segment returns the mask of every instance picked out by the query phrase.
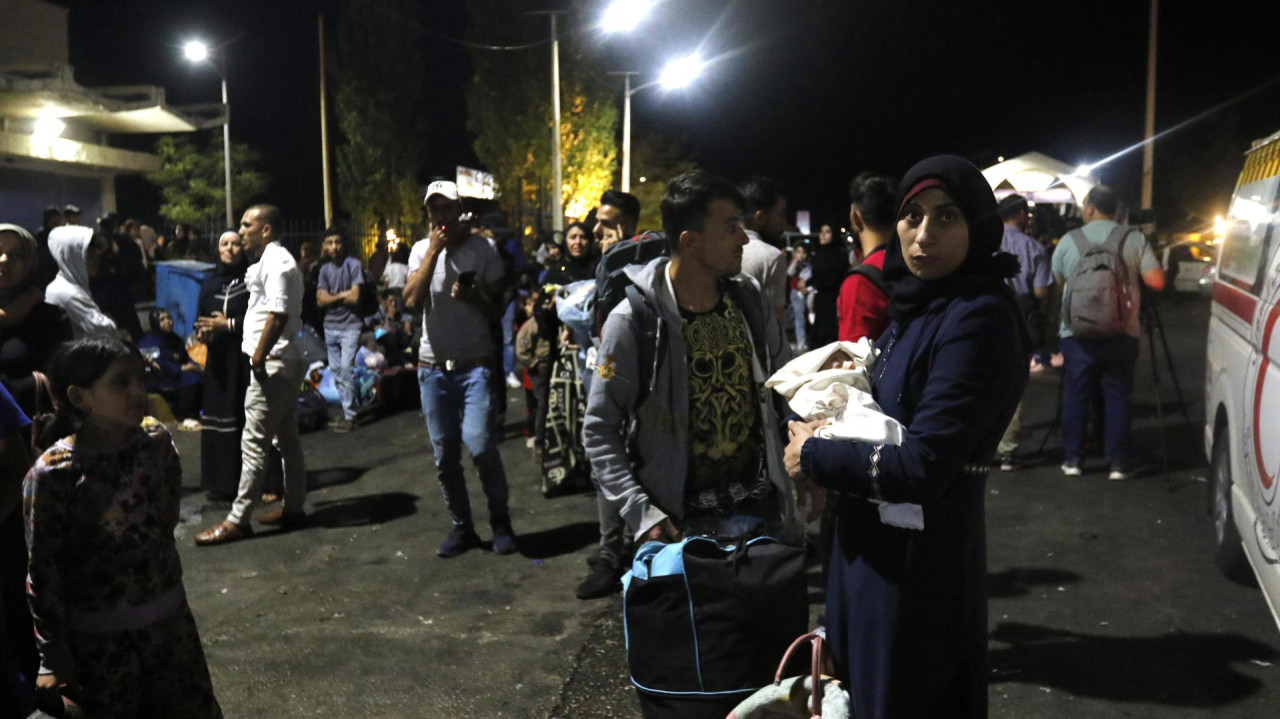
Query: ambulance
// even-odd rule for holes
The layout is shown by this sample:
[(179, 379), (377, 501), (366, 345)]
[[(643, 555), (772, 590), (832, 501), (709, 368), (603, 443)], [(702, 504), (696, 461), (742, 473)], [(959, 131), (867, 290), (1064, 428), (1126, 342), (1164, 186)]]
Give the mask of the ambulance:
[(1280, 450), (1280, 306), (1280, 132), (1255, 142), (1248, 152), (1227, 216), (1213, 287), (1206, 362), (1206, 402), (1205, 447), (1211, 462), (1211, 509), (1215, 534), (1216, 562), (1225, 575), (1244, 582), (1254, 574), (1280, 626)]

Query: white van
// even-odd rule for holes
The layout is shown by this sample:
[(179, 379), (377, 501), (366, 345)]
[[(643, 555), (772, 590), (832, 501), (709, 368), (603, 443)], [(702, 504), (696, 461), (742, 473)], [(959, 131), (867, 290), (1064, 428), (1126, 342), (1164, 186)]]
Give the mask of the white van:
[(1216, 535), (1216, 560), (1223, 572), (1236, 579), (1247, 579), (1251, 567), (1277, 621), (1280, 625), (1280, 474), (1280, 296), (1280, 136), (1280, 132), (1252, 144), (1232, 199), (1214, 281), (1206, 360), (1206, 450), (1211, 459), (1212, 513)]

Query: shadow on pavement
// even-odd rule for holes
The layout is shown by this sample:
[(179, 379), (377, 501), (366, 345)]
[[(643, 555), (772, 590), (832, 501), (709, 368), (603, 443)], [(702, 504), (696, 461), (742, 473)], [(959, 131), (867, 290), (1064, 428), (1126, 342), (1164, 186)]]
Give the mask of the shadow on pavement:
[(1082, 578), (1079, 574), (1070, 571), (1050, 568), (1027, 567), (1029, 568), (1013, 568), (1000, 572), (988, 574), (988, 596), (994, 598), (1012, 598), (1030, 594), (1036, 585), (1060, 585), (1079, 582)]
[(307, 487), (309, 491), (350, 483), (359, 479), (367, 470), (366, 468), (352, 467), (336, 467), (307, 472)]
[(522, 533), (518, 535), (518, 543), (521, 555), (534, 559), (545, 559), (571, 553), (596, 543), (599, 539), (599, 525), (595, 522), (578, 522), (554, 528), (530, 533)]
[(1074, 694), (1112, 701), (1157, 703), (1178, 706), (1210, 707), (1234, 702), (1257, 692), (1264, 684), (1259, 680), (1241, 673), (1232, 665), (1249, 661), (1274, 662), (1278, 651), (1256, 640), (1234, 634), (1207, 634), (1173, 633), (1149, 637), (1116, 637), (1072, 632), (1040, 626), (1009, 622), (999, 624), (989, 635), (990, 640), (1009, 646), (990, 651), (991, 685), (1012, 682), (1060, 689)]
[(310, 525), (330, 528), (360, 526), (386, 523), (415, 514), (418, 496), (401, 492), (389, 492), (391, 493), (367, 495), (321, 502), (313, 502), (313, 509), (308, 518)]

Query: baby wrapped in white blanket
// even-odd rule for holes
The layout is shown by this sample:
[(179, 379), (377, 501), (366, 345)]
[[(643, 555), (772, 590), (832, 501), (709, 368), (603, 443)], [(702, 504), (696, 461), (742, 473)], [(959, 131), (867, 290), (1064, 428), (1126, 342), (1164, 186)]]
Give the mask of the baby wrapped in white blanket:
[[(835, 342), (798, 356), (780, 369), (766, 381), (765, 387), (773, 389), (786, 399), (790, 408), (808, 421), (827, 420), (815, 433), (818, 438), (854, 440), (875, 445), (900, 445), (906, 430), (901, 423), (883, 413), (871, 395), (870, 376), (876, 362), (876, 352), (869, 341), (864, 338), (856, 342)], [(920, 505), (869, 500), (877, 504), (882, 522), (891, 526), (919, 530), (924, 529), (923, 512)]]

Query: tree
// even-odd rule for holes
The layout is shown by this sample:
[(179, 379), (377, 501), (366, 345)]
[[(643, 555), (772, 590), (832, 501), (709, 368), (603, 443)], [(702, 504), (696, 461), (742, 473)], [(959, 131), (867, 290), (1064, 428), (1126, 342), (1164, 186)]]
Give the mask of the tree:
[[(475, 76), (467, 90), (468, 126), (475, 134), (474, 151), (494, 177), (503, 209), (512, 210), (516, 205), (545, 196), (551, 182), (551, 133), (550, 62), (548, 45), (543, 43), (511, 52), (474, 48), (471, 53)], [(567, 217), (582, 218), (596, 205), (602, 193), (611, 187), (617, 164), (617, 99), (621, 84), (593, 68), (588, 47), (575, 39), (582, 36), (564, 29), (560, 48), (561, 94), (562, 201)], [(531, 18), (504, 0), (468, 0), (471, 40), (488, 45), (528, 45), (545, 36), (545, 18)]]
[(632, 174), (630, 190), (641, 202), (641, 212), (638, 228), (642, 230), (661, 230), (660, 204), (667, 182), (686, 171), (697, 169), (697, 164), (691, 158), (683, 143), (652, 133), (633, 136), (632, 149)]
[[(160, 170), (147, 175), (147, 180), (161, 189), (162, 202), (159, 212), (166, 221), (206, 228), (220, 227), (225, 221), (225, 197), (224, 152), (219, 131), (177, 136), (169, 135), (157, 139), (155, 151), (160, 157), (162, 165)], [(231, 151), (233, 207), (241, 207), (251, 198), (263, 194), (270, 183), (268, 176), (259, 169), (260, 155), (243, 143), (232, 143)]]
[(420, 170), (426, 155), (423, 111), (422, 5), (414, 0), (381, 0), (375, 3), (344, 0), (338, 36), (338, 56), (333, 68), (335, 113), (341, 138), (336, 151), (339, 206), (349, 214), (353, 223), (365, 236), (396, 226), (401, 236), (416, 236), (422, 222)]

